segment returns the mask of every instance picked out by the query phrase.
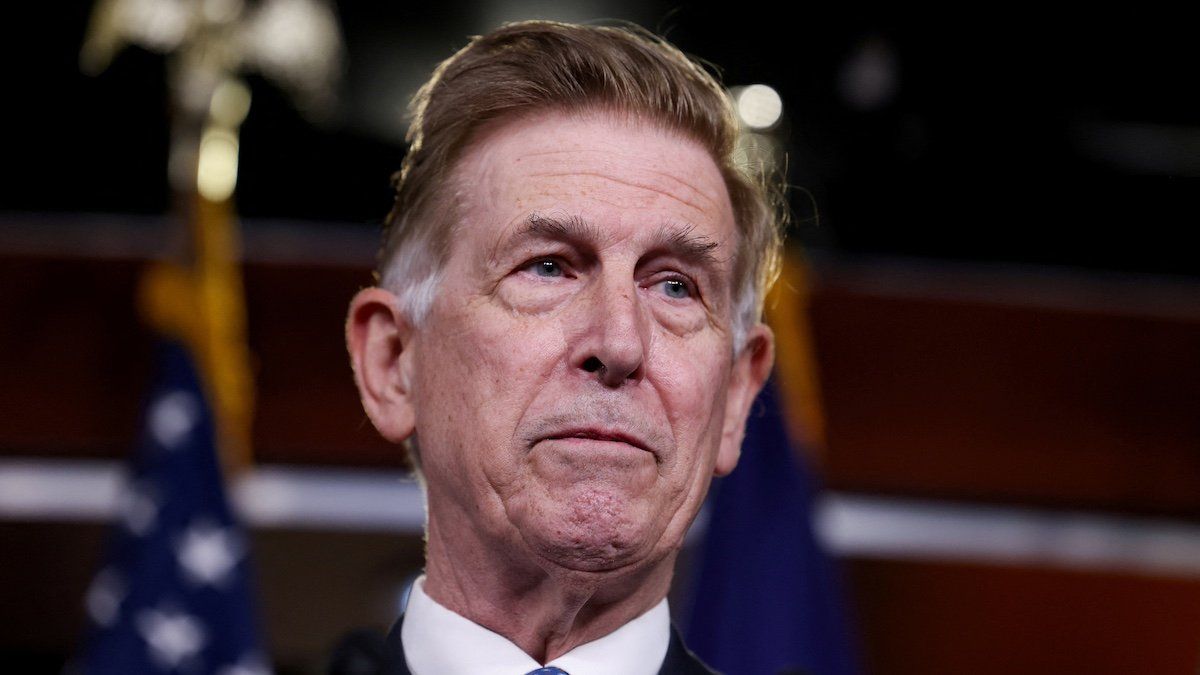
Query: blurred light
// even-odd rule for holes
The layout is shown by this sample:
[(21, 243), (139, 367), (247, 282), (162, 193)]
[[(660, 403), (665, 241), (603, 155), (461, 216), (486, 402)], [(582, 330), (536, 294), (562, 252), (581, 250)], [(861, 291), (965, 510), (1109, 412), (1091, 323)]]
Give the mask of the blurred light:
[(249, 110), (251, 101), (251, 94), (249, 89), (239, 81), (234, 79), (225, 79), (216, 88), (212, 95), (210, 103), (210, 116), (215, 123), (230, 128), (236, 128), (245, 118)]
[(300, 64), (304, 67), (313, 67), (327, 60), (331, 52), (337, 49), (339, 41), (336, 19), (328, 7), (315, 1), (305, 0), (269, 0), (261, 5), (250, 29), (250, 39), (260, 58), (268, 68), (290, 69)]
[(160, 0), (126, 0), (113, 3), (115, 15), (114, 24), (135, 42), (155, 51), (167, 52), (180, 45), (187, 35), (191, 19), (192, 8), (186, 3), (178, 2), (164, 2)]
[(172, 50), (180, 44), (188, 33), (191, 9), (186, 3), (157, 0), (98, 0), (94, 5), (87, 32), (80, 56), (80, 66), (86, 74), (97, 75), (107, 67), (116, 53), (130, 41), (153, 51), (164, 53)]
[(767, 85), (755, 84), (743, 88), (736, 93), (736, 102), (738, 114), (743, 123), (750, 129), (761, 130), (769, 129), (778, 123), (782, 116), (783, 107), (781, 98), (775, 90)]
[(202, 196), (210, 201), (219, 202), (229, 198), (233, 193), (237, 178), (238, 158), (238, 139), (232, 132), (221, 129), (210, 129), (205, 131), (201, 141), (197, 170), (197, 189)]
[(843, 65), (839, 74), (838, 87), (843, 98), (850, 107), (863, 111), (879, 109), (891, 102), (898, 88), (898, 60), (888, 41), (878, 37), (872, 37), (861, 42)]
[(1083, 155), (1130, 173), (1150, 175), (1200, 177), (1200, 126), (1191, 126), (1103, 121), (1090, 122), (1079, 121), (1069, 127), (1071, 139)]
[(241, 13), (243, 8), (243, 4), (242, 0), (204, 0), (202, 4), (202, 11), (205, 19), (212, 23), (228, 23), (234, 21)]
[(244, 57), (265, 75), (290, 88), (301, 97), (299, 103), (306, 112), (319, 114), (333, 105), (333, 84), (340, 74), (342, 65), (342, 43), (337, 16), (328, 3), (318, 0), (266, 0), (256, 5), (248, 20), (243, 23), (240, 39)]

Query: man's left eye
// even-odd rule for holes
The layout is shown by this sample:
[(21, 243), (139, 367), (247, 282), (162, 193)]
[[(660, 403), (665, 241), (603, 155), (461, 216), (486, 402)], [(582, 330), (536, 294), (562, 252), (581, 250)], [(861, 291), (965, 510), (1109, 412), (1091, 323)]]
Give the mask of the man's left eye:
[(666, 279), (658, 284), (664, 294), (670, 298), (679, 299), (685, 299), (692, 296), (691, 289), (685, 281), (678, 279)]
[(562, 266), (558, 261), (551, 259), (540, 259), (529, 264), (525, 269), (536, 276), (545, 277), (560, 277), (564, 275)]

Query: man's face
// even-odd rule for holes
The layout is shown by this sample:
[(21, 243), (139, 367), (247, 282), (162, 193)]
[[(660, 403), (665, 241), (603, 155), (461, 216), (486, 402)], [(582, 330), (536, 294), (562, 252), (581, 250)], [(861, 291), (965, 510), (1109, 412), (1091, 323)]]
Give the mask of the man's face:
[(732, 342), (732, 286), (737, 234), (725, 184), (713, 160), (699, 144), (654, 126), (607, 114), (574, 115), (547, 113), (492, 126), (468, 149), (455, 172), (462, 195), (461, 215), (433, 306), (403, 351), (411, 369), (411, 400), (429, 498), (431, 538), (464, 532), (542, 561), (579, 570), (610, 570), (661, 559), (675, 550), (700, 505), (713, 474), (733, 469), (746, 410), (766, 371), (752, 359), (770, 359), (769, 334), (761, 326), (750, 331), (752, 348), (735, 359)]

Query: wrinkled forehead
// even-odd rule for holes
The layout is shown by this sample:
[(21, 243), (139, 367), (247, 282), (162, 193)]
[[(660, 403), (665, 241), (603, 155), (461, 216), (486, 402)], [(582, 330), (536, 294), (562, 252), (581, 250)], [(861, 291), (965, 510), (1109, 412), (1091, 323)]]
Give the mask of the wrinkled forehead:
[(692, 229), (733, 252), (737, 236), (728, 188), (715, 160), (704, 146), (686, 135), (640, 117), (602, 111), (544, 112), (494, 122), (479, 131), (461, 156), (454, 170), (460, 225), (485, 221), (494, 237), (526, 222), (532, 214), (552, 215), (558, 218), (585, 218), (619, 230), (635, 219), (642, 227)]

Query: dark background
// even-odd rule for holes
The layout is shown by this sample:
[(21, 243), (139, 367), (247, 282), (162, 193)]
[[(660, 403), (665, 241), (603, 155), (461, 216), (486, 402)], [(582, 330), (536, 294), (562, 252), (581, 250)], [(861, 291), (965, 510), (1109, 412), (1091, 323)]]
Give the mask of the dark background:
[[(685, 50), (720, 65), (726, 84), (768, 83), (782, 93), (787, 120), (780, 132), (788, 148), (798, 238), (812, 247), (846, 253), (896, 254), (1194, 275), (1199, 269), (1184, 236), (1200, 215), (1200, 92), (1195, 83), (1200, 42), (1183, 14), (1139, 4), (1112, 11), (974, 5), (969, 11), (931, 12), (808, 4), (781, 9), (775, 3), (488, 3), (453, 1), (435, 3), (344, 2), (337, 5), (347, 47), (339, 104), (325, 123), (313, 124), (295, 110), (285, 93), (252, 74), (253, 106), (244, 127), (237, 204), (242, 216), (375, 224), (390, 207), (388, 177), (403, 156), (404, 101), (431, 66), (473, 34), (507, 17), (547, 15), (578, 19), (619, 16), (662, 31)], [(170, 208), (166, 175), (167, 129), (163, 57), (133, 46), (97, 78), (80, 74), (76, 60), (91, 3), (77, 2), (21, 4), (5, 28), (4, 58), (11, 75), (4, 107), (7, 175), (0, 210), (24, 212), (101, 212), (161, 214)], [(847, 93), (847, 70), (865, 50), (891, 60), (890, 92), (868, 107), (856, 106)]]

